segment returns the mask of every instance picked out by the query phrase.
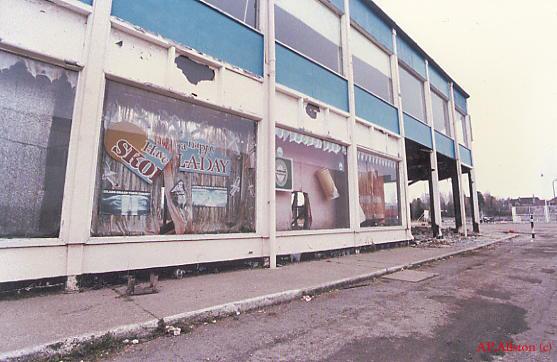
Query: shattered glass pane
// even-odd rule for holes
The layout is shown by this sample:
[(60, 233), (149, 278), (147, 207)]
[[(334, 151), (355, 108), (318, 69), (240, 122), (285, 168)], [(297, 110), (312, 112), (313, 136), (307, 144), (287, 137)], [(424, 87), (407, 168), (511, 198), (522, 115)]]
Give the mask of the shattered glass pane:
[(77, 77), (77, 73), (55, 66), (0, 51), (0, 166), (4, 172), (0, 180), (0, 225), (0, 237), (9, 238), (58, 237), (59, 233), (63, 193)]

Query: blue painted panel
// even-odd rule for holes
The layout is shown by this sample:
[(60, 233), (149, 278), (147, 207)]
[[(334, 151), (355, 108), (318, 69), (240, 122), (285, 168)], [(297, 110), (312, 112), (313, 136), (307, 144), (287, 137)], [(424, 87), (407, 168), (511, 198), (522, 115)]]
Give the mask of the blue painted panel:
[(455, 154), (454, 141), (450, 138), (443, 134), (439, 132), (435, 131), (436, 150), (441, 154), (456, 160)]
[(350, 0), (349, 5), (351, 18), (354, 20), (380, 43), (393, 52), (394, 48), (392, 38), (392, 28), (384, 22), (381, 18), (374, 13), (370, 7), (366, 4), (364, 0)]
[(92, 5), (93, 4), (93, 0), (78, 0), (89, 5)]
[(113, 0), (112, 9), (112, 15), (132, 23), (150, 31), (183, 44), (187, 46), (225, 61), (258, 75), (263, 76), (263, 54), (264, 44), (262, 35), (241, 23), (196, 0)]
[(429, 66), (429, 70), (430, 84), (434, 86), (434, 87), (448, 98), (450, 98), (450, 88), (449, 83), (445, 77), (441, 75), (437, 69), (431, 66)]
[(276, 56), (277, 60), (276, 69), (276, 78), (277, 82), (326, 103), (345, 111), (348, 111), (348, 82), (343, 78), (304, 57), (282, 45), (278, 43), (276, 45)]
[(404, 40), (400, 37), (397, 37), (397, 48), (398, 58), (404, 62), (405, 64), (409, 66), (419, 74), (425, 79), (426, 77), (426, 71), (425, 58), (421, 55)]
[(427, 125), (414, 118), (408, 114), (404, 113), (404, 117), (405, 137), (427, 147), (431, 149), (433, 148), (431, 133), (431, 128)]
[(459, 144), (459, 152), (461, 160), (461, 162), (467, 165), (472, 166), (473, 166), (473, 163), (472, 154), (471, 150)]
[(456, 107), (466, 114), (468, 113), (467, 108), (467, 99), (461, 92), (456, 89), (455, 88), (454, 93), (455, 103)]
[(398, 112), (396, 108), (361, 88), (355, 85), (355, 97), (356, 115), (368, 121), (391, 131), (400, 135), (400, 131), (398, 119)]
[(338, 9), (343, 13), (344, 13), (344, 0), (327, 0), (331, 3)]

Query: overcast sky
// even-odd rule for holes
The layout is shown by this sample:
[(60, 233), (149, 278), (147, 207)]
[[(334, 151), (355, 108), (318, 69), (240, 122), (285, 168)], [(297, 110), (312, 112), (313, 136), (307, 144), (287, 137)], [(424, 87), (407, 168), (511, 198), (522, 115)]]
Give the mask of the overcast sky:
[(557, 177), (557, 0), (533, 0), (528, 2), (507, 0), (374, 0), (388, 14), (434, 59), (470, 94), (469, 109), (472, 119), (474, 142), (474, 152), (478, 190), (502, 197), (535, 196), (553, 197), (551, 181)]

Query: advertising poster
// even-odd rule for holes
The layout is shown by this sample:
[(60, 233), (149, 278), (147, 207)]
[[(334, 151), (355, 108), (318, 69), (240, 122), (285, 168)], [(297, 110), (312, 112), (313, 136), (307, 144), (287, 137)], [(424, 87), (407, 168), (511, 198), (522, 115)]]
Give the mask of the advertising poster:
[(106, 130), (104, 140), (105, 151), (114, 159), (125, 165), (132, 172), (149, 184), (152, 184), (156, 176), (158, 176), (170, 161), (172, 157), (171, 153), (163, 147), (148, 139), (146, 134), (143, 129), (129, 122), (118, 122), (110, 125)]
[(192, 200), (193, 206), (214, 207), (219, 207), (223, 208), (227, 206), (228, 200), (228, 194), (227, 189), (222, 187), (200, 186), (192, 186)]
[(113, 190), (103, 190), (101, 197), (100, 208), (101, 214), (107, 215), (128, 216), (139, 216), (148, 215), (150, 212), (150, 193), (148, 192)]
[(275, 186), (277, 191), (292, 191), (293, 187), (293, 160), (289, 158), (277, 157), (275, 167), (275, 174), (276, 184)]
[(225, 155), (217, 150), (217, 146), (212, 144), (205, 143), (201, 141), (192, 141), (184, 141), (179, 144), (180, 160), (180, 165), (179, 170), (183, 172), (198, 173), (206, 174), (216, 176), (229, 176), (230, 174), (231, 163), (229, 158)]

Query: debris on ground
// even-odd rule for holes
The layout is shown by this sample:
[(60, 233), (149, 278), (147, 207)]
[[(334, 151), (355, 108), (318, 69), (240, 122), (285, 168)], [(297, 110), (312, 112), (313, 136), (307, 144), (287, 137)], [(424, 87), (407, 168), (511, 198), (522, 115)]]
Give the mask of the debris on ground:
[(304, 295), (302, 298), (304, 301), (309, 302), (312, 300), (312, 297), (308, 295)]
[(125, 339), (121, 342), (125, 344), (129, 344), (130, 342), (130, 340), (129, 339)]
[(412, 226), (412, 234), (414, 237), (414, 241), (412, 241), (412, 247), (435, 248), (447, 248), (459, 244), (461, 245), (469, 243), (475, 243), (485, 241), (489, 241), (493, 239), (493, 235), (489, 238), (480, 234), (471, 233), (466, 237), (452, 229), (442, 229), (442, 238), (436, 238), (432, 236), (432, 232), (430, 227), (416, 226)]
[(134, 344), (134, 345), (139, 343), (139, 340), (138, 339), (134, 339), (130, 342), (133, 344)]
[(175, 336), (179, 336), (181, 333), (181, 328), (172, 326), (170, 325), (171, 326), (166, 326), (166, 332)]

